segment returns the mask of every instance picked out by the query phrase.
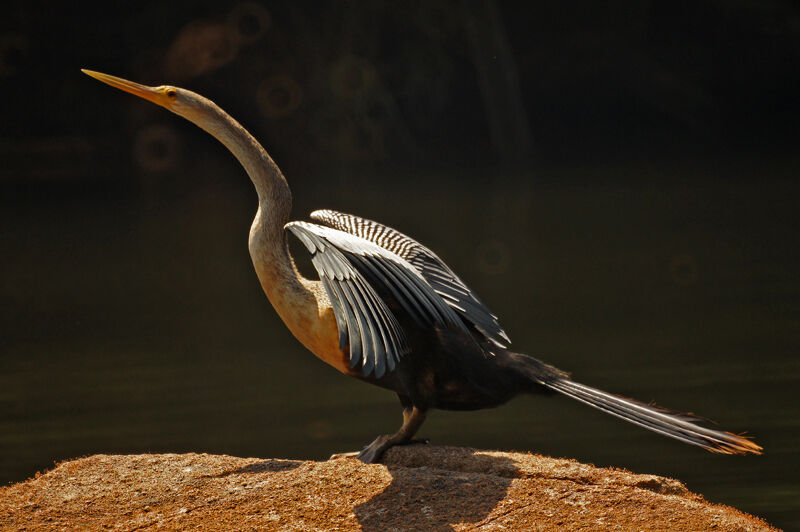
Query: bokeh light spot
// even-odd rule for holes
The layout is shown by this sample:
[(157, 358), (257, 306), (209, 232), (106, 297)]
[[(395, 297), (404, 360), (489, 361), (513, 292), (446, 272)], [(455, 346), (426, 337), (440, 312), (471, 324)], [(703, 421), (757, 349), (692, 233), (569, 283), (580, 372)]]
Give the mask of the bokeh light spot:
[(170, 78), (178, 80), (190, 79), (214, 70), (230, 62), (236, 57), (239, 47), (239, 34), (226, 24), (202, 21), (194, 21), (183, 28), (171, 45), (166, 55), (165, 62), (165, 71)]
[(142, 128), (136, 136), (133, 148), (134, 161), (146, 172), (166, 172), (176, 167), (179, 157), (179, 144), (174, 132), (170, 127), (163, 125), (153, 125)]
[(303, 92), (301, 87), (291, 76), (284, 74), (279, 74), (270, 77), (261, 82), (258, 88), (256, 97), (258, 107), (263, 116), (270, 118), (278, 118), (290, 115), (299, 107), (303, 99)]
[(253, 2), (244, 2), (237, 5), (228, 16), (228, 23), (232, 31), (237, 34), (240, 42), (244, 44), (250, 44), (261, 38), (270, 27), (272, 22), (272, 18), (268, 10), (264, 7)]

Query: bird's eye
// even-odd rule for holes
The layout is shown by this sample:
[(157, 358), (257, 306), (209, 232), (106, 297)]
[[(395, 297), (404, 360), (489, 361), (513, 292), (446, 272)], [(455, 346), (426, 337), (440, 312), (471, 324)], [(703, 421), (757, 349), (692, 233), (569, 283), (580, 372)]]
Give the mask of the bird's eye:
[(169, 98), (173, 99), (177, 96), (177, 92), (173, 89), (168, 89), (166, 92), (166, 96)]

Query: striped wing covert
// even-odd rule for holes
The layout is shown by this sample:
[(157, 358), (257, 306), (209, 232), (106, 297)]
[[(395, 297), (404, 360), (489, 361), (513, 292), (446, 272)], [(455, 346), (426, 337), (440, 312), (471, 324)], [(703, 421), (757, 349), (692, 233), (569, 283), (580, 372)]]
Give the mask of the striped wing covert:
[(424, 326), (438, 326), (467, 330), (456, 314), (411, 265), (401, 257), (360, 237), (334, 229), (304, 222), (290, 222), (285, 228), (297, 236), (311, 254), (312, 262), (331, 301), (338, 328), (340, 345), (343, 349), (349, 340), (351, 368), (361, 363), (362, 373), (367, 376), (374, 372), (379, 379), (387, 371), (393, 371), (399, 358), (408, 352), (405, 336), (396, 318), (377, 293), (373, 284), (380, 283), (415, 320)]
[(510, 340), (499, 324), (497, 318), (443, 261), (432, 251), (413, 239), (389, 227), (367, 219), (330, 210), (318, 210), (311, 213), (311, 218), (330, 227), (361, 237), (405, 259), (462, 318), (473, 325), (486, 339), (502, 347), (509, 347)]

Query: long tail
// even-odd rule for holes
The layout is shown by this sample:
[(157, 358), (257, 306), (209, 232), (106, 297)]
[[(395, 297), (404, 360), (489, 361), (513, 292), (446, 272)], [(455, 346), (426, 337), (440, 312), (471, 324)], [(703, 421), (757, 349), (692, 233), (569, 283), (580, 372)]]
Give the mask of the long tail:
[(705, 419), (693, 415), (671, 411), (663, 408), (605, 392), (573, 381), (563, 373), (533, 358), (523, 355), (514, 354), (520, 369), (532, 380), (540, 385), (614, 416), (665, 436), (721, 454), (761, 454), (762, 447), (745, 437), (728, 432), (710, 429), (697, 424)]

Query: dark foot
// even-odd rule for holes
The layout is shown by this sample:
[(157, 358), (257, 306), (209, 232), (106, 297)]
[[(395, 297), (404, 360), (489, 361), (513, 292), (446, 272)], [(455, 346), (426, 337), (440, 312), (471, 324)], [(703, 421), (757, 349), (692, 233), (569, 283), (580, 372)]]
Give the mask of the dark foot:
[(377, 463), (388, 449), (393, 446), (398, 445), (423, 444), (428, 444), (430, 440), (426, 439), (413, 438), (407, 441), (398, 442), (391, 436), (380, 436), (363, 449), (356, 457), (364, 463)]
[(375, 463), (379, 461), (386, 450), (394, 445), (414, 442), (413, 437), (421, 425), (425, 418), (425, 410), (415, 406), (406, 406), (403, 414), (404, 418), (404, 422), (399, 431), (392, 435), (388, 435), (380, 436), (362, 450), (356, 457), (364, 463)]
[(365, 463), (371, 464), (372, 463), (377, 463), (387, 449), (394, 445), (391, 436), (379, 436), (370, 444), (363, 449), (357, 456), (358, 459)]

